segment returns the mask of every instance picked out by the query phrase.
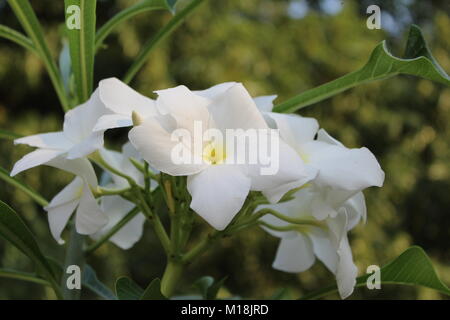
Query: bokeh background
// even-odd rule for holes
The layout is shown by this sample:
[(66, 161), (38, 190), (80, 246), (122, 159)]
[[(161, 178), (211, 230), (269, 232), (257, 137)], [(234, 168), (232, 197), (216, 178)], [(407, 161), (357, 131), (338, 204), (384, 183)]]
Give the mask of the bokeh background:
[[(218, 0), (209, 0), (180, 28), (154, 51), (145, 67), (131, 85), (144, 94), (151, 95), (153, 90), (184, 84), (193, 89), (202, 89), (224, 81), (241, 81), (254, 96), (278, 93), (280, 102), (302, 91), (334, 79), (362, 66), (375, 46), (384, 39), (388, 39), (392, 52), (401, 54), (409, 24), (415, 23), (421, 26), (435, 56), (445, 70), (450, 73), (450, 1), (429, 1), (407, 0), (390, 1)], [(357, 227), (350, 235), (355, 261), (361, 274), (372, 264), (383, 265), (413, 244), (422, 246), (430, 256), (444, 282), (450, 283), (450, 88), (425, 80), (404, 76), (364, 85), (302, 110), (301, 115), (317, 117), (322, 127), (350, 147), (368, 146), (378, 158), (386, 173), (385, 187), (366, 191), (369, 223)], [(320, 262), (308, 271), (297, 275), (283, 273), (270, 268), (279, 241), (260, 230), (255, 229), (223, 241), (188, 269), (180, 294), (194, 292), (189, 285), (200, 276), (228, 277), (220, 296), (237, 295), (246, 298), (268, 298), (285, 288), (284, 298), (296, 298), (335, 280)], [(0, 128), (26, 135), (61, 129), (63, 114), (43, 65), (36, 56), (4, 40), (0, 40)], [(131, 250), (123, 251), (111, 244), (104, 245), (89, 260), (102, 280), (112, 288), (116, 277), (127, 275), (143, 286), (162, 274), (165, 258), (150, 229), (147, 225), (145, 235)], [(95, 69), (97, 81), (107, 77), (122, 77), (145, 41), (170, 19), (170, 13), (159, 11), (143, 14), (122, 25), (106, 42), (107, 46), (97, 56)], [(62, 260), (64, 251), (50, 236), (45, 212), (23, 193), (0, 181), (0, 198), (19, 212), (36, 235), (48, 255)], [(63, 1), (45, 0), (30, 0), (44, 26), (49, 44), (56, 59), (62, 47), (61, 38), (63, 32)], [(39, 167), (21, 174), (20, 178), (50, 199), (71, 180), (69, 175), (51, 168)], [(350, 299), (446, 299), (443, 295), (424, 288), (382, 286), (382, 290), (356, 289)], [(14, 280), (0, 279), (0, 299), (44, 299), (53, 297), (52, 292), (40, 286)], [(0, 238), (0, 266), (32, 271), (31, 262), (16, 249)], [(0, 166), (10, 170), (14, 162), (31, 149), (24, 146), (13, 147), (10, 141), (0, 139)], [(98, 25), (102, 24), (120, 10), (136, 2), (129, 0), (102, 0), (98, 6)], [(366, 29), (366, 7), (376, 3), (382, 8), (382, 30)], [(0, 22), (20, 30), (20, 26), (5, 1), (0, 0)], [(126, 132), (119, 131), (108, 135), (109, 146), (117, 146), (124, 141)], [(197, 228), (197, 238), (203, 234), (202, 228)], [(83, 298), (93, 298), (89, 293), (84, 293)]]

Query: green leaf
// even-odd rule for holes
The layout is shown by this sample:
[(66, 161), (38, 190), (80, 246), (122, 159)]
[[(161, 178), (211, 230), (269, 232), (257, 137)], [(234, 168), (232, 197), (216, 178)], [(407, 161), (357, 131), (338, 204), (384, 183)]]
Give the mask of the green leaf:
[(139, 300), (144, 293), (144, 290), (139, 286), (132, 280), (126, 277), (120, 277), (116, 282), (116, 294), (119, 300)]
[(149, 41), (144, 44), (143, 48), (135, 59), (133, 63), (125, 75), (123, 79), (124, 83), (130, 83), (134, 77), (143, 66), (152, 50), (163, 40), (167, 37), (181, 25), (190, 13), (192, 13), (201, 4), (206, 0), (192, 0), (188, 5), (179, 12), (153, 37)]
[(212, 300), (216, 299), (218, 293), (224, 282), (226, 281), (227, 277), (225, 277), (220, 280), (216, 282), (215, 279), (209, 276), (206, 276), (199, 279), (194, 283), (194, 287), (196, 287), (200, 292), (204, 300)]
[(91, 266), (85, 265), (83, 272), (82, 281), (82, 285), (84, 286), (102, 298), (106, 300), (117, 300), (117, 298), (111, 290), (104, 284), (98, 279), (95, 270)]
[(160, 279), (156, 278), (149, 285), (146, 289), (145, 291), (140, 298), (140, 300), (167, 300), (167, 299), (161, 292), (161, 283)]
[(0, 277), (5, 278), (20, 280), (34, 283), (39, 284), (46, 286), (50, 286), (50, 283), (44, 279), (41, 278), (35, 275), (35, 274), (23, 272), (15, 270), (7, 269), (0, 269)]
[[(75, 79), (76, 90), (80, 103), (87, 101), (89, 98), (93, 88), (94, 63), (95, 49), (96, 9), (96, 0), (65, 0), (66, 25), (66, 28), (69, 41), (71, 63), (72, 69)], [(72, 23), (79, 12), (79, 29), (76, 28), (76, 23)], [(79, 7), (79, 11), (75, 10)], [(71, 29), (67, 26), (70, 25)]]
[(23, 221), (12, 208), (11, 208), (0, 200), (0, 235), (29, 257), (35, 264), (39, 273), (43, 275), (45, 279), (49, 281), (54, 289), (56, 294), (60, 297), (60, 291), (52, 267), (45, 257), (42, 253), (33, 235)]
[(96, 42), (95, 46), (96, 50), (100, 49), (104, 41), (108, 36), (118, 25), (127, 20), (128, 20), (137, 15), (144, 12), (162, 9), (164, 9), (172, 11), (174, 5), (176, 1), (164, 0), (143, 0), (125, 9), (118, 13), (102, 26), (98, 31), (96, 37)]
[(32, 41), (21, 33), (15, 30), (3, 25), (0, 25), (0, 37), (7, 39), (15, 43), (32, 52), (37, 53), (36, 49), (33, 44)]
[(28, 0), (8, 0), (8, 2), (22, 26), (32, 42), (35, 49), (43, 61), (50, 78), (60, 101), (64, 110), (68, 111), (69, 107), (67, 97), (66, 97), (63, 84), (59, 74), (58, 69), (44, 38), (41, 26), (35, 14), (33, 9)]
[(21, 135), (17, 134), (4, 130), (0, 130), (0, 139), (14, 140), (18, 138), (23, 137)]
[(441, 83), (450, 86), (450, 78), (436, 61), (429, 49), (418, 26), (413, 25), (410, 30), (406, 47), (405, 53), (403, 58), (393, 56), (389, 51), (384, 41), (375, 48), (365, 66), (358, 70), (342, 77), (302, 93), (274, 107), (274, 112), (278, 112), (285, 113), (292, 112), (323, 100), (355, 86), (377, 80), (389, 78), (401, 74), (412, 75)]
[[(414, 246), (409, 248), (398, 257), (380, 269), (381, 275), (381, 283), (385, 285), (398, 285), (421, 286), (433, 289), (450, 296), (450, 290), (439, 278), (429, 258), (421, 247)], [(315, 299), (337, 292), (337, 288), (335, 284), (312, 293), (310, 293), (300, 299)], [(356, 278), (357, 279), (356, 287), (366, 286), (367, 279), (369, 278), (370, 274)]]
[(48, 205), (48, 201), (34, 190), (16, 178), (10, 176), (8, 171), (1, 167), (0, 168), (0, 179), (1, 179), (10, 184), (21, 190), (31, 197), (36, 202), (43, 207)]

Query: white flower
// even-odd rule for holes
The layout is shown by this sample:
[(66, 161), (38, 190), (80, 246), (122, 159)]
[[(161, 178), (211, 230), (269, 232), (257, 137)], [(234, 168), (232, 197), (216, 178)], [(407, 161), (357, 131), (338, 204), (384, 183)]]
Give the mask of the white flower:
[(194, 123), (201, 122), (204, 130), (216, 129), (223, 133), (226, 129), (270, 129), (243, 85), (236, 83), (225, 83), (203, 91), (192, 92), (184, 86), (158, 91), (157, 109), (162, 113), (156, 116), (150, 116), (140, 125), (132, 129), (129, 134), (129, 139), (151, 166), (158, 170), (174, 176), (188, 176), (187, 188), (192, 197), (191, 208), (216, 229), (223, 230), (241, 208), (250, 190), (262, 191), (271, 201), (276, 202), (289, 190), (302, 185), (314, 177), (315, 172), (307, 171), (301, 158), (296, 155), (295, 151), (280, 140), (279, 165), (280, 169), (276, 175), (260, 176), (259, 165), (233, 165), (226, 162), (228, 147), (209, 143), (199, 150), (189, 149), (194, 159), (201, 159), (199, 162), (176, 164), (172, 159), (172, 152), (180, 142), (173, 140), (171, 134), (177, 129), (183, 129), (194, 136)]
[(102, 102), (110, 112), (100, 117), (95, 126), (94, 131), (104, 131), (108, 129), (133, 126), (132, 117), (134, 111), (144, 118), (155, 115), (157, 114), (155, 101), (149, 98), (144, 96), (132, 89), (124, 83), (114, 77), (100, 81), (99, 86), (99, 97)]
[(103, 211), (102, 211), (93, 195), (88, 182), (80, 177), (77, 177), (52, 199), (48, 206), (44, 208), (48, 213), (48, 219), (51, 232), (56, 241), (61, 244), (65, 243), (61, 238), (61, 234), (73, 213), (76, 209), (75, 226), (78, 233), (85, 235), (93, 234), (101, 229), (109, 220)]
[[(355, 226), (361, 219), (365, 219), (366, 213), (365, 199), (361, 191), (343, 204), (338, 210), (334, 218), (328, 218), (319, 222), (316, 218), (309, 213), (311, 205), (317, 195), (309, 188), (298, 190), (293, 200), (280, 204), (265, 206), (276, 210), (292, 218), (303, 219), (312, 221), (312, 225), (292, 225), (275, 217), (267, 215), (261, 220), (277, 227), (291, 226), (293, 231), (275, 231), (265, 227), (263, 228), (273, 235), (282, 238), (272, 267), (281, 271), (295, 273), (302, 272), (308, 269), (314, 264), (316, 256), (336, 277), (339, 292), (342, 298), (348, 297), (353, 291), (357, 275), (357, 268), (354, 263), (347, 236), (347, 232)], [(316, 227), (313, 222), (318, 223)]]
[[(87, 102), (71, 110), (66, 113), (63, 127), (63, 131), (33, 135), (15, 140), (15, 144), (27, 144), (38, 149), (26, 155), (15, 164), (10, 176), (14, 176), (21, 172), (40, 165), (50, 165), (77, 174), (71, 167), (83, 165), (85, 168), (87, 160), (81, 159), (103, 146), (103, 135), (104, 131), (93, 132), (94, 126), (100, 116), (108, 112), (99, 99), (98, 95), (98, 91), (95, 91)], [(65, 164), (69, 168), (63, 168)]]

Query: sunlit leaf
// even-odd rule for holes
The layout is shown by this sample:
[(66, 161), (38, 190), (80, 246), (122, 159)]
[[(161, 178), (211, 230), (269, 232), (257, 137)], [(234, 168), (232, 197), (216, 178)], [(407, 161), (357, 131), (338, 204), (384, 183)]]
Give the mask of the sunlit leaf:
[(274, 107), (274, 111), (285, 113), (292, 112), (323, 100), (355, 86), (377, 80), (389, 78), (401, 74), (412, 75), (441, 83), (450, 86), (450, 78), (436, 61), (427, 46), (419, 27), (413, 25), (410, 31), (404, 56), (403, 58), (397, 57), (391, 54), (388, 49), (385, 41), (379, 44), (374, 50), (365, 66), (358, 70), (335, 80), (304, 92)]
[[(436, 290), (446, 295), (450, 295), (450, 290), (439, 278), (429, 258), (426, 254), (423, 249), (417, 246), (414, 246), (409, 248), (398, 257), (383, 267), (381, 269), (381, 285), (398, 285), (421, 286)], [(308, 294), (300, 299), (313, 299), (328, 295), (337, 292), (336, 284)], [(366, 286), (370, 274), (368, 274), (357, 278), (357, 287)]]

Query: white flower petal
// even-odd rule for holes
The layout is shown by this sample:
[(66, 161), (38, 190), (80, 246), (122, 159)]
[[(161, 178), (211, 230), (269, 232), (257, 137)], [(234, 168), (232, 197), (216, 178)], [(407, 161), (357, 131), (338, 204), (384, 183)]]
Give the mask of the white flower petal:
[(67, 112), (65, 115), (64, 126), (64, 132), (68, 139), (70, 139), (75, 144), (82, 144), (86, 139), (91, 138), (92, 132), (97, 122), (100, 117), (111, 112), (107, 110), (99, 98), (98, 88), (91, 96), (88, 101)]
[(210, 116), (207, 107), (210, 102), (210, 100), (195, 94), (186, 87), (184, 86), (178, 86), (178, 87), (157, 91), (158, 97), (157, 101), (158, 107), (167, 112), (176, 120), (177, 127), (186, 129), (193, 134), (194, 130), (194, 122), (201, 122), (204, 131), (209, 128)]
[(93, 131), (104, 131), (110, 129), (126, 127), (132, 126), (133, 122), (131, 116), (118, 114), (107, 114), (109, 115), (104, 115), (99, 118), (94, 128), (93, 127)]
[(336, 277), (339, 293), (342, 299), (346, 298), (352, 294), (356, 283), (356, 279), (358, 272), (356, 265), (354, 264), (351, 249), (346, 235), (341, 241), (340, 245), (338, 250), (339, 260), (337, 267)]
[(321, 186), (358, 192), (368, 187), (373, 186), (382, 187), (384, 180), (384, 173), (375, 157), (367, 148), (353, 149), (348, 149), (344, 147), (333, 145), (318, 141), (313, 141), (302, 146), (302, 151), (307, 155), (309, 163), (319, 169), (319, 174), (316, 179), (316, 183)]
[(12, 176), (14, 176), (21, 172), (37, 166), (46, 164), (53, 159), (65, 152), (60, 150), (46, 149), (38, 149), (30, 153), (29, 153), (16, 162), (10, 174)]
[(96, 188), (98, 184), (96, 174), (92, 165), (90, 161), (84, 158), (82, 158), (71, 160), (66, 159), (62, 157), (58, 157), (45, 164), (71, 173), (84, 179), (91, 187)]
[[(123, 219), (126, 215), (129, 212), (134, 208), (134, 204), (118, 196), (110, 196), (106, 197), (103, 197), (101, 201), (101, 208), (107, 215), (110, 222), (98, 232), (91, 236), (92, 238), (97, 240), (107, 233)], [(145, 221), (145, 217), (140, 212), (109, 239), (112, 242), (122, 249), (126, 250), (131, 248), (142, 236), (143, 232), (143, 226)]]
[(52, 234), (56, 241), (60, 244), (64, 244), (64, 242), (61, 238), (61, 234), (75, 209), (79, 203), (82, 192), (82, 189), (84, 184), (82, 179), (77, 177), (54, 197), (50, 202), (49, 205), (44, 208), (48, 213), (48, 218), (50, 230)]
[(322, 229), (318, 228), (312, 228), (308, 233), (313, 245), (314, 252), (318, 259), (322, 261), (324, 264), (331, 272), (335, 274), (337, 269), (338, 257), (336, 250), (336, 248), (330, 240), (328, 232)]
[(223, 93), (236, 84), (236, 82), (226, 82), (214, 86), (209, 88), (205, 90), (193, 91), (195, 94), (205, 98), (212, 99)]
[(63, 132), (50, 132), (52, 133), (47, 133), (34, 135), (21, 138), (14, 140), (14, 144), (25, 144), (33, 147), (49, 149), (68, 150), (73, 144), (65, 135)]
[(280, 139), (279, 142), (279, 155), (271, 158), (271, 167), (279, 169), (271, 175), (262, 175), (261, 168), (267, 166), (255, 165), (248, 166), (249, 170), (249, 174), (252, 180), (252, 190), (258, 191), (262, 191), (271, 203), (275, 203), (279, 201), (285, 193), (293, 189), (301, 186), (314, 179), (317, 174), (317, 169), (306, 166), (300, 156), (286, 143)]
[(131, 88), (127, 85), (116, 78), (111, 78), (100, 81), (99, 86), (99, 93), (100, 99), (106, 107), (115, 113), (127, 116), (131, 121), (132, 112), (134, 111), (145, 118), (152, 115), (156, 115), (156, 106), (155, 101), (139, 93)]
[(341, 142), (334, 138), (330, 135), (328, 133), (325, 129), (320, 129), (317, 134), (317, 140), (319, 141), (326, 142), (326, 143), (338, 146), (344, 146)]
[(235, 167), (230, 165), (214, 165), (197, 174), (188, 177), (187, 186), (188, 190), (192, 197), (191, 208), (195, 211), (211, 225), (218, 230), (223, 230), (232, 220), (242, 207), (249, 192), (251, 183), (249, 178)]
[(88, 136), (81, 142), (72, 147), (68, 152), (67, 159), (75, 159), (84, 157), (89, 155), (102, 147), (104, 143), (104, 131), (98, 131), (92, 133)]
[(298, 115), (294, 114), (266, 113), (266, 116), (270, 117), (275, 122), (276, 128), (280, 130), (280, 136), (292, 147), (297, 150), (299, 150), (299, 146), (303, 144), (313, 140), (319, 128), (319, 125), (316, 119), (312, 118), (302, 117)]
[(83, 187), (83, 191), (78, 208), (76, 213), (76, 217), (75, 222), (77, 232), (83, 235), (89, 235), (93, 234), (97, 232), (108, 223), (108, 219), (105, 213), (101, 210), (88, 185), (85, 183)]
[(52, 208), (66, 204), (75, 200), (79, 200), (81, 197), (84, 184), (83, 179), (77, 177), (74, 179), (52, 199), (48, 205), (47, 204), (46, 210)]
[(363, 192), (359, 192), (344, 203), (343, 207), (345, 208), (348, 216), (348, 222), (347, 231), (352, 229), (362, 220), (366, 224), (367, 216), (367, 209)]
[(257, 108), (255, 103), (247, 91), (242, 84), (237, 83), (220, 95), (216, 97), (208, 107), (217, 129), (221, 130), (223, 133), (227, 129), (269, 129), (261, 113)]
[(296, 273), (305, 271), (311, 267), (315, 263), (315, 258), (312, 245), (310, 239), (302, 234), (298, 233), (297, 237), (291, 238), (283, 238), (281, 241), (276, 254), (275, 260), (273, 264), (273, 268), (285, 272)]
[(195, 158), (192, 154), (192, 159), (191, 163), (175, 163), (172, 158), (172, 152), (180, 142), (171, 140), (171, 132), (167, 131), (163, 123), (162, 123), (155, 117), (150, 117), (141, 125), (133, 128), (129, 133), (129, 140), (140, 153), (145, 160), (154, 168), (159, 171), (175, 176), (183, 176), (198, 173), (206, 167), (201, 158), (196, 160), (199, 162), (195, 162)]
[(274, 105), (273, 102), (277, 97), (277, 95), (269, 95), (265, 96), (261, 96), (253, 98), (254, 101), (258, 109), (262, 112), (271, 112), (273, 108)]
[(57, 242), (61, 245), (66, 242), (61, 238), (61, 234), (68, 222), (75, 209), (79, 203), (79, 198), (70, 202), (68, 202), (59, 206), (45, 208), (48, 214), (48, 218), (50, 230), (52, 235)]

